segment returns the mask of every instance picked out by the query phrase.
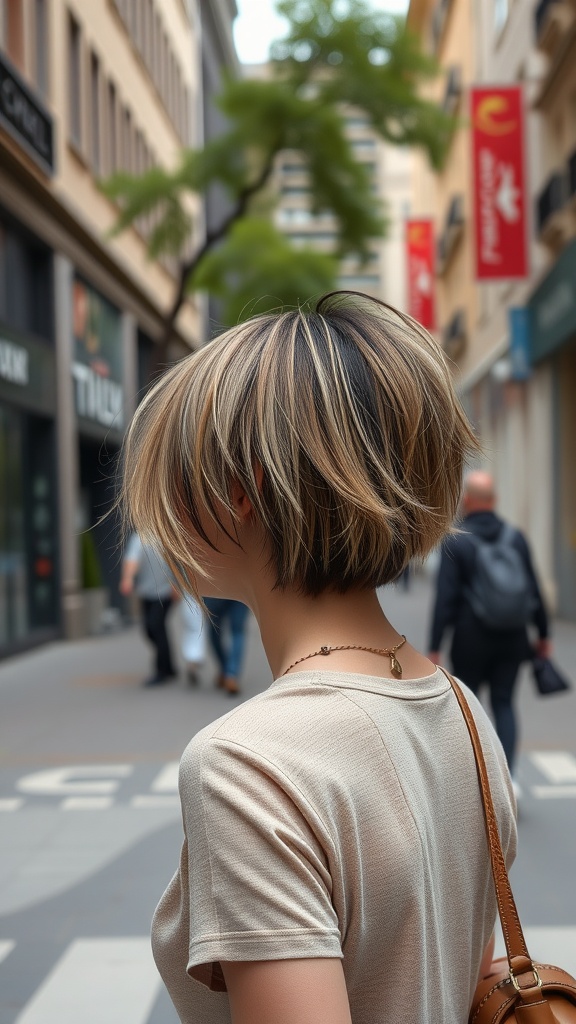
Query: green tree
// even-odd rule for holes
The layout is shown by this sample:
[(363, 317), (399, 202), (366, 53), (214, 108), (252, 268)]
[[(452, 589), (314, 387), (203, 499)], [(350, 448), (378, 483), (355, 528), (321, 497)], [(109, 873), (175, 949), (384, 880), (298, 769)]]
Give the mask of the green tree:
[[(227, 322), (286, 303), (304, 302), (312, 295), (334, 287), (339, 259), (353, 255), (361, 263), (367, 258), (370, 240), (383, 235), (386, 229), (385, 211), (374, 197), (366, 169), (355, 157), (345, 134), (343, 111), (351, 107), (363, 112), (377, 133), (389, 143), (423, 147), (434, 167), (440, 165), (454, 122), (420, 94), (422, 83), (439, 72), (435, 62), (423, 53), (401, 18), (372, 10), (367, 0), (279, 0), (276, 7), (289, 23), (288, 36), (272, 46), (273, 76), (269, 79), (228, 79), (218, 100), (230, 128), (202, 149), (185, 149), (175, 170), (156, 168), (139, 177), (119, 173), (103, 185), (105, 192), (119, 203), (121, 211), (114, 231), (121, 232), (143, 215), (154, 211), (154, 224), (148, 246), (151, 259), (167, 253), (179, 259), (179, 274), (174, 300), (165, 323), (165, 343), (169, 341), (178, 314), (189, 292), (203, 289), (222, 298)], [(331, 212), (336, 221), (337, 249), (334, 257), (292, 247), (272, 223), (273, 195), (270, 182), (277, 153), (289, 148), (301, 152), (308, 171), (312, 213)], [(208, 231), (200, 247), (188, 254), (192, 223), (183, 201), (188, 193), (203, 194), (216, 183), (223, 187), (230, 198), (230, 210), (217, 227)]]

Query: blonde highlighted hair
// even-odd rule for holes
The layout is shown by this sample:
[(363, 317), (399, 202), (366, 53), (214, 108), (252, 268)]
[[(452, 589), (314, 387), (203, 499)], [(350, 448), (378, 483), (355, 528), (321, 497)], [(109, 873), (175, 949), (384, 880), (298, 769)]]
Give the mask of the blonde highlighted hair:
[(209, 571), (198, 559), (198, 537), (211, 546), (206, 523), (226, 533), (225, 521), (239, 521), (230, 492), (235, 481), (245, 490), (266, 538), (276, 585), (314, 596), (328, 589), (372, 588), (393, 581), (412, 558), (425, 556), (448, 530), (456, 513), (465, 459), (478, 445), (454, 392), (450, 373), (438, 344), (411, 317), (361, 293), (335, 292), (321, 298), (313, 311), (299, 310), (258, 316), (230, 330), (169, 370), (143, 399), (129, 430), (124, 449), (123, 498), (129, 521), (143, 539), (158, 545), (184, 587), (198, 594)]

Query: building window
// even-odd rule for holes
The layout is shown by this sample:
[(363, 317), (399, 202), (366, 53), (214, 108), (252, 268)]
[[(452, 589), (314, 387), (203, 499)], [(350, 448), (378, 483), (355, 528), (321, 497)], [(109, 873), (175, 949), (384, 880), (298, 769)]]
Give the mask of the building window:
[(375, 139), (358, 139), (356, 140), (350, 140), (351, 147), (355, 152), (364, 153), (373, 152), (375, 149)]
[(38, 90), (45, 96), (48, 92), (48, 32), (46, 0), (35, 0), (34, 5), (34, 48), (35, 80)]
[(153, 11), (152, 0), (145, 0), (145, 6), (143, 16), (143, 55), (146, 66), (151, 73), (152, 70), (152, 52), (153, 30)]
[(310, 224), (314, 219), (313, 215), (309, 209), (303, 208), (295, 208), (288, 207), (278, 210), (278, 221), (282, 224), (290, 225), (291, 224)]
[(130, 110), (126, 107), (123, 112), (122, 125), (122, 146), (123, 168), (126, 172), (131, 173), (133, 168), (132, 126), (132, 120)]
[(82, 85), (81, 52), (81, 36), (80, 27), (73, 17), (69, 14), (68, 33), (68, 69), (70, 137), (75, 146), (81, 147), (82, 141)]
[(20, 70), (24, 71), (25, 64), (23, 0), (4, 0), (3, 35), (6, 50), (11, 60)]
[(496, 33), (500, 33), (507, 21), (509, 14), (509, 0), (494, 0), (493, 17), (494, 15), (494, 29)]
[(341, 275), (338, 280), (340, 287), (353, 290), (362, 290), (366, 288), (372, 290), (380, 287), (380, 277), (377, 275)]
[(108, 113), (107, 117), (108, 137), (108, 168), (110, 173), (115, 173), (118, 169), (118, 137), (117, 114), (117, 95), (115, 86), (112, 82), (108, 82), (107, 101)]
[(101, 128), (100, 105), (100, 64), (97, 56), (92, 52), (90, 56), (91, 113), (91, 157), (93, 172), (98, 175), (101, 170)]

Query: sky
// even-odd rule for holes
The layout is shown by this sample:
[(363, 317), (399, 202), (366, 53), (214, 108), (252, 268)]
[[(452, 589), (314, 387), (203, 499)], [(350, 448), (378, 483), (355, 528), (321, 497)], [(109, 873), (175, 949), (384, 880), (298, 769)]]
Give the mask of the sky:
[[(260, 63), (267, 60), (269, 44), (282, 36), (285, 22), (275, 14), (275, 0), (237, 0), (239, 13), (236, 19), (234, 32), (237, 51), (242, 63)], [(406, 13), (409, 0), (372, 0), (372, 8), (398, 13)]]

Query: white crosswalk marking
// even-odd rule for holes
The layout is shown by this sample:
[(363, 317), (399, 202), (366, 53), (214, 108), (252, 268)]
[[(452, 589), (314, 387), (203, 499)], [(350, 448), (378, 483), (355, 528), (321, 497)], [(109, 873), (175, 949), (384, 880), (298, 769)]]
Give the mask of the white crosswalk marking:
[(16, 944), (13, 941), (7, 940), (0, 940), (0, 964), (10, 953)]
[(532, 787), (531, 791), (534, 796), (539, 799), (551, 799), (576, 798), (576, 785), (549, 785), (547, 786), (536, 786)]
[(19, 810), (24, 803), (23, 799), (19, 798), (0, 798), (0, 812), (9, 812)]
[(79, 1021), (86, 1024), (145, 1024), (161, 985), (161, 981), (154, 964), (148, 938), (123, 938), (119, 939), (78, 940), (73, 942), (18, 1017), (15, 1024), (75, 1024)]
[(135, 808), (144, 809), (162, 809), (166, 808), (173, 809), (178, 809), (180, 806), (180, 798), (176, 795), (148, 794), (143, 794), (132, 797), (131, 806)]
[(69, 797), (62, 801), (60, 808), (65, 811), (102, 810), (106, 810), (113, 806), (113, 797)]
[[(559, 967), (576, 977), (576, 927), (566, 926), (553, 927), (549, 926), (535, 926), (523, 928), (529, 952), (533, 959), (538, 962), (551, 964)], [(495, 956), (499, 958), (505, 955), (505, 948), (503, 938), (500, 932), (497, 936)]]
[(175, 761), (166, 764), (152, 783), (151, 789), (153, 793), (178, 793), (178, 782), (179, 762)]
[(530, 758), (533, 763), (551, 784), (555, 784), (576, 783), (576, 757), (570, 753), (558, 751), (542, 751), (531, 753)]

